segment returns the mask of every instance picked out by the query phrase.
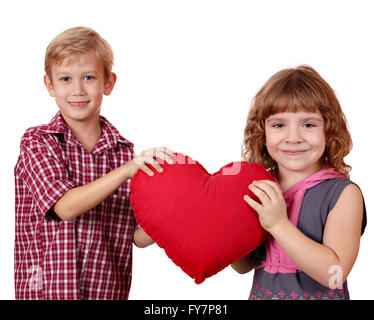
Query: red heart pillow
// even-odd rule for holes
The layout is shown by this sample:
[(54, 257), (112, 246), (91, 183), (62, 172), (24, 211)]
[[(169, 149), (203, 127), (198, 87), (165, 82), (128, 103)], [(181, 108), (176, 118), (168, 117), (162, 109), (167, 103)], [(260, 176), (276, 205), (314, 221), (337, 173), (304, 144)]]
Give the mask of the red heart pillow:
[(178, 153), (174, 158), (177, 163), (170, 165), (166, 162), (162, 165), (164, 171), (150, 176), (139, 170), (133, 177), (130, 187), (131, 193), (130, 200), (137, 221), (144, 230), (160, 247), (164, 249), (169, 258), (186, 273), (198, 284), (249, 253), (262, 243), (266, 234), (259, 222), (257, 213), (243, 200), (243, 196), (247, 194), (258, 201), (257, 197), (249, 191), (248, 186), (254, 180), (273, 179), (263, 166), (257, 163), (237, 162), (230, 163), (211, 176), (203, 166), (189, 157)]

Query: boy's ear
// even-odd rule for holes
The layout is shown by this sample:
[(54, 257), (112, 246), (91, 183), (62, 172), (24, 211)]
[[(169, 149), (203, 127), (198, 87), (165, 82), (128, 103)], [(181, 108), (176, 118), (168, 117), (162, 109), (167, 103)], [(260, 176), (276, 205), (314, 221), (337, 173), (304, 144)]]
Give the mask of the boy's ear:
[(108, 96), (109, 95), (110, 95), (113, 89), (117, 78), (116, 74), (112, 72), (107, 80), (105, 85), (104, 88), (104, 94)]
[(47, 74), (45, 74), (44, 77), (44, 82), (47, 89), (51, 97), (55, 97), (55, 94), (52, 81), (51, 80)]

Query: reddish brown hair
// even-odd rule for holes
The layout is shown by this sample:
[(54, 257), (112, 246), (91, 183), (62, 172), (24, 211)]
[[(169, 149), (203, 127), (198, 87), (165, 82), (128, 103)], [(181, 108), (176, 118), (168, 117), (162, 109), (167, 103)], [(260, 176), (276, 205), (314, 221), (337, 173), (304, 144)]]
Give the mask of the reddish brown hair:
[(279, 71), (270, 78), (258, 92), (253, 99), (249, 113), (244, 133), (244, 140), (242, 148), (242, 156), (245, 161), (252, 162), (257, 162), (263, 165), (268, 169), (273, 170), (277, 170), (277, 164), (271, 157), (268, 152), (265, 143), (265, 119), (274, 114), (282, 112), (296, 112), (300, 111), (313, 112), (319, 111), (324, 118), (325, 128), (326, 146), (322, 161), (325, 167), (333, 167), (348, 178), (351, 167), (344, 162), (344, 158), (350, 151), (352, 147), (352, 141), (348, 130), (345, 116), (341, 108), (337, 98), (333, 90), (329, 85), (311, 66), (302, 65), (295, 68), (290, 68)]

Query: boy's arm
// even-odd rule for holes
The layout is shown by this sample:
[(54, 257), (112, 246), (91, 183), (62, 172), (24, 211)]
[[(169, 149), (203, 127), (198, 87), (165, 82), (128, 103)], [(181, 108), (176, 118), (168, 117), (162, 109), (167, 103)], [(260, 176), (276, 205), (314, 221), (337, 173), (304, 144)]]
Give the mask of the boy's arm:
[(131, 161), (112, 171), (100, 178), (88, 184), (78, 187), (73, 188), (67, 192), (56, 202), (52, 208), (59, 218), (66, 221), (71, 220), (88, 211), (100, 203), (119, 187), (123, 182), (132, 177), (139, 169), (151, 176), (155, 173), (146, 164), (152, 165), (158, 172), (164, 171), (157, 161), (156, 157), (169, 163), (174, 163), (171, 157), (174, 153), (166, 148), (154, 148), (142, 152)]
[(73, 188), (64, 194), (55, 204), (52, 208), (59, 218), (66, 221), (71, 220), (88, 211), (100, 203), (119, 187), (122, 183), (131, 177), (131, 162), (130, 162), (112, 171), (100, 178), (88, 184), (78, 187)]

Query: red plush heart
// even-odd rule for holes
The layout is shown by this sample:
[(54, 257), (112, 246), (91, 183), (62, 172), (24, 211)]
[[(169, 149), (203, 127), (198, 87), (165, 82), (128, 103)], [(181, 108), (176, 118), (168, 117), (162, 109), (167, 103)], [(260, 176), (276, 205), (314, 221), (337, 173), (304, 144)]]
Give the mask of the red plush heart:
[(259, 201), (248, 189), (249, 184), (254, 180), (274, 180), (261, 164), (242, 162), (234, 162), (227, 165), (211, 176), (203, 166), (189, 157), (178, 153), (174, 158), (177, 163), (170, 165), (166, 163), (162, 164), (164, 172), (150, 176), (139, 170), (133, 178), (130, 185), (131, 195), (130, 200), (137, 222), (144, 230), (166, 253), (173, 262), (198, 283), (202, 283), (206, 278), (213, 275), (252, 251), (262, 243), (266, 234), (259, 222), (257, 213), (243, 200), (243, 196), (247, 194), (254, 199)]

